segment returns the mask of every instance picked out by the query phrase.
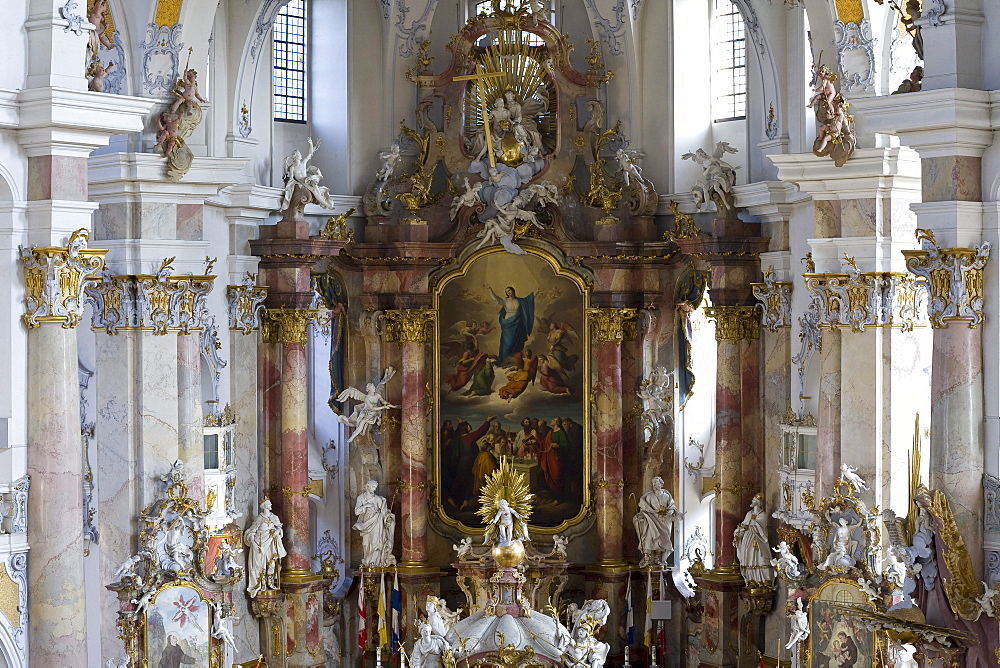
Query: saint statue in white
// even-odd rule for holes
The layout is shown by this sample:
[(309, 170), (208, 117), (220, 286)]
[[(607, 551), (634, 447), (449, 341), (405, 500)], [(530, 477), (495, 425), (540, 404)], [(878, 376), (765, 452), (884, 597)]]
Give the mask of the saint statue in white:
[(353, 431), (347, 442), (352, 443), (356, 438), (367, 433), (370, 429), (379, 427), (385, 410), (399, 407), (388, 402), (383, 396), (384, 388), (395, 374), (395, 369), (390, 365), (385, 371), (382, 378), (378, 384), (368, 383), (364, 392), (352, 387), (346, 389), (337, 396), (337, 402), (343, 402), (350, 398), (359, 402), (349, 416), (338, 416), (338, 421), (352, 428)]
[(427, 615), (427, 620), (434, 634), (446, 637), (451, 628), (459, 619), (462, 609), (452, 612), (448, 607), (444, 600), (434, 596), (428, 596), (425, 608)]
[(808, 615), (803, 609), (802, 599), (800, 597), (796, 599), (796, 609), (791, 612), (788, 616), (790, 623), (791, 634), (785, 648), (790, 649), (799, 642), (806, 639), (810, 633)]
[(652, 479), (652, 488), (639, 499), (637, 512), (633, 519), (639, 542), (639, 547), (643, 556), (640, 566), (664, 567), (668, 565), (667, 561), (674, 550), (672, 539), (673, 525), (679, 519), (675, 502), (670, 493), (663, 488), (663, 479), (658, 476)]
[(376, 493), (378, 482), (371, 480), (365, 484), (365, 490), (356, 499), (355, 510), (358, 520), (352, 527), (361, 533), (363, 553), (361, 567), (376, 568), (391, 566), (395, 564), (393, 551), (395, 516), (388, 507), (386, 499)]
[(450, 647), (444, 637), (434, 633), (430, 624), (418, 622), (420, 638), (415, 640), (410, 657), (410, 668), (442, 668), (442, 656)]
[(293, 151), (291, 155), (285, 158), (283, 165), (284, 190), (280, 210), (285, 212), (291, 205), (296, 187), (301, 187), (311, 194), (311, 198), (301, 200), (301, 208), (310, 201), (314, 201), (324, 207), (330, 209), (334, 206), (330, 199), (328, 189), (319, 185), (322, 174), (318, 168), (308, 164), (320, 146), (321, 141), (313, 142), (311, 136), (308, 140), (309, 150), (305, 156), (297, 149)]
[(278, 589), (280, 568), (279, 559), (287, 555), (283, 543), (283, 527), (278, 517), (271, 512), (271, 501), (266, 499), (260, 505), (260, 512), (244, 535), (244, 543), (249, 548), (248, 567), (248, 581), (247, 592), (252, 598), (262, 591)]
[(734, 540), (741, 573), (747, 583), (767, 584), (773, 583), (774, 571), (770, 562), (771, 549), (768, 542), (766, 524), (767, 514), (764, 508), (763, 497), (758, 493), (751, 502), (751, 507), (744, 519), (734, 532)]

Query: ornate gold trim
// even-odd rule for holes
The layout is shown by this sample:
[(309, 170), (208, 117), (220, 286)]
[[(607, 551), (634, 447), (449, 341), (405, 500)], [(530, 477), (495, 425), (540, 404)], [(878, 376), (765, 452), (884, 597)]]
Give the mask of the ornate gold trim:
[(902, 251), (907, 268), (912, 273), (926, 281), (929, 290), (928, 311), (932, 328), (946, 328), (949, 322), (968, 322), (969, 328), (975, 328), (983, 322), (984, 291), (983, 284), (983, 270), (991, 252), (990, 242), (983, 242), (980, 246), (972, 248), (940, 248), (931, 230), (917, 229), (916, 235), (921, 244), (921, 250), (911, 251)]
[(632, 308), (591, 308), (587, 310), (587, 315), (593, 320), (593, 339), (599, 343), (612, 342), (621, 343), (628, 338), (627, 334), (633, 333), (635, 329), (628, 326), (638, 317), (638, 309)]
[(104, 257), (109, 250), (88, 249), (89, 233), (81, 228), (71, 235), (66, 247), (45, 247), (19, 248), (20, 259), (24, 267), (25, 293), (25, 312), (21, 318), (28, 328), (37, 328), (44, 322), (58, 322), (65, 329), (76, 328), (83, 315), (85, 279), (99, 272), (104, 267)]
[[(808, 614), (810, 631), (813, 627), (813, 602), (819, 600), (823, 591), (829, 587), (837, 584), (848, 585), (858, 590), (860, 603), (852, 605), (865, 605), (873, 611), (877, 611), (876, 606), (867, 599), (855, 580), (841, 577), (834, 577), (823, 582), (808, 599)], [(873, 668), (879, 668), (884, 664), (880, 659), (884, 658), (884, 653), (880, 652), (880, 636), (876, 631), (872, 631), (872, 652)], [(812, 633), (800, 643), (804, 643), (802, 666), (811, 666), (813, 638)], [(830, 603), (837, 603), (831, 599)]]
[(760, 336), (760, 327), (759, 312), (756, 306), (715, 306), (706, 308), (706, 315), (716, 322), (715, 336), (717, 341), (730, 341), (734, 342), (759, 340)]
[[(546, 250), (526, 245), (523, 249), (529, 254), (547, 262), (557, 277), (570, 279), (581, 290), (583, 329), (580, 333), (581, 341), (590, 341), (590, 292), (593, 286), (587, 279), (561, 263), (556, 256)], [(451, 267), (446, 273), (432, 279), (433, 311), (440, 313), (441, 296), (445, 287), (453, 280), (463, 277), (478, 260), (492, 253), (507, 253), (502, 247), (491, 247), (474, 252), (459, 265)], [(593, 513), (594, 502), (590, 484), (585, 479), (580, 510), (575, 516), (552, 527), (529, 525), (531, 533), (539, 535), (553, 535), (563, 533), (569, 528), (587, 520)], [(484, 535), (485, 528), (471, 527), (456, 519), (449, 517), (441, 501), (441, 485), (432, 484), (428, 499), (428, 506), (432, 516), (446, 525), (469, 535)], [(432, 480), (441, 480), (440, 461), (440, 437), (439, 432), (441, 421), (440, 403), (436, 395), (433, 402), (432, 449), (432, 462), (428, 470)], [(584, 400), (582, 405), (583, 413), (583, 471), (589, 471), (591, 464), (591, 401)], [(433, 376), (431, 381), (435, 386), (441, 377), (441, 362), (440, 345), (442, 333), (440, 319), (437, 319), (434, 328), (433, 351)], [(581, 353), (583, 365), (583, 379), (591, 378), (591, 346), (583, 345)]]
[(309, 325), (318, 316), (318, 309), (264, 309), (261, 314), (261, 322), (263, 341), (270, 343), (280, 343), (284, 344), (295, 343), (307, 344), (309, 336)]
[(395, 343), (416, 342), (423, 343), (433, 339), (433, 330), (437, 317), (437, 311), (433, 309), (408, 309), (404, 310), (385, 310), (384, 332), (386, 341)]
[(975, 576), (972, 563), (963, 537), (957, 525), (947, 497), (941, 490), (935, 490), (929, 510), (937, 521), (935, 528), (944, 545), (941, 554), (948, 569), (948, 578), (941, 577), (951, 610), (958, 617), (971, 621), (978, 619), (981, 611), (977, 599), (979, 593), (978, 582)]

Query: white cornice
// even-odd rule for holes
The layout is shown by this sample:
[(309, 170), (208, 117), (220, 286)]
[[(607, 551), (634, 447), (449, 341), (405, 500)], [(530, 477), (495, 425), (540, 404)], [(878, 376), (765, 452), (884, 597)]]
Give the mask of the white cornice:
[(214, 196), (223, 188), (237, 183), (248, 158), (229, 158), (195, 157), (190, 169), (179, 182), (167, 181), (164, 175), (165, 159), (160, 155), (143, 153), (114, 153), (90, 157), (88, 161), (89, 196), (97, 202), (126, 201), (139, 201), (171, 203), (204, 203), (206, 198)]
[(799, 189), (817, 200), (843, 200), (885, 197), (906, 194), (919, 198), (921, 190), (919, 157), (913, 150), (898, 148), (858, 149), (843, 167), (837, 168), (831, 159), (810, 154), (783, 154), (767, 156), (778, 168), (779, 178), (783, 181), (797, 184)]

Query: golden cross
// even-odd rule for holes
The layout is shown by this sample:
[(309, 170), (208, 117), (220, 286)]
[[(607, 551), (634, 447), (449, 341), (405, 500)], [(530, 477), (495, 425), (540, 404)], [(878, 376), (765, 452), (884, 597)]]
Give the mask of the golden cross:
[(500, 78), (506, 75), (502, 72), (484, 72), (482, 64), (476, 63), (476, 74), (458, 76), (454, 77), (452, 81), (460, 81), (475, 80), (478, 86), (484, 124), (485, 139), (491, 168), (496, 168), (496, 163), (491, 134), (489, 112), (486, 97), (486, 93), (484, 83), (485, 79), (492, 78)]

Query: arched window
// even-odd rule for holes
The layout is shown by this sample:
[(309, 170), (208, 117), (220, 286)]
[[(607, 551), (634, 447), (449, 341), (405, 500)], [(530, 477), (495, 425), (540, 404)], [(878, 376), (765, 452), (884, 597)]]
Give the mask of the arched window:
[(712, 26), (712, 49), (711, 53), (713, 74), (712, 81), (713, 104), (712, 111), (713, 118), (716, 122), (742, 119), (746, 118), (747, 81), (746, 76), (746, 43), (744, 22), (738, 7), (730, 0), (712, 0), (714, 7)]
[(306, 0), (292, 0), (280, 10), (273, 25), (273, 116), (275, 120), (306, 123), (306, 46)]

